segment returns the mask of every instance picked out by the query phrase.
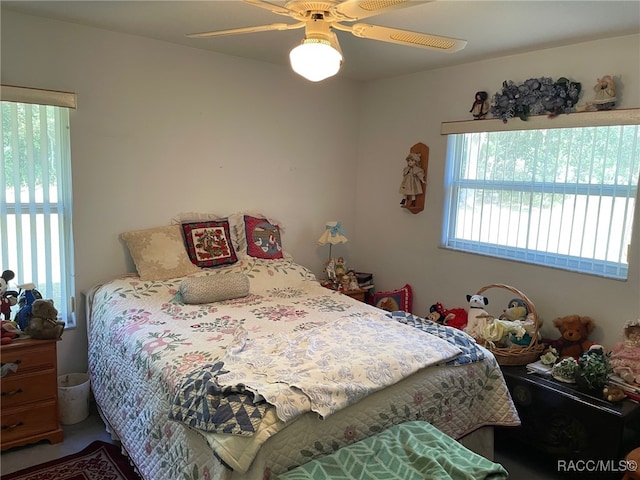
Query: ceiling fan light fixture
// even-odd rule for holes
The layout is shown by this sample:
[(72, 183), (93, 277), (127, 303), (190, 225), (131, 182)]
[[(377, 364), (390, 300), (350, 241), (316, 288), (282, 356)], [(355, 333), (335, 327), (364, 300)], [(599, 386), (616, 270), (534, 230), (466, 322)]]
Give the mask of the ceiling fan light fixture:
[(315, 82), (321, 81), (337, 74), (341, 67), (343, 58), (338, 46), (327, 40), (316, 38), (305, 38), (302, 43), (291, 50), (290, 55), (290, 61), (292, 69), (297, 73), (310, 81)]

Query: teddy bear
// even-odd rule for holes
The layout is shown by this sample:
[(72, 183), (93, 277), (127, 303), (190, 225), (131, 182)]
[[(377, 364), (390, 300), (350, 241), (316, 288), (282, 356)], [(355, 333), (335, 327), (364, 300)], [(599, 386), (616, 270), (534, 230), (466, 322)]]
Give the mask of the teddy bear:
[(484, 329), (488, 322), (494, 318), (487, 313), (484, 307), (489, 303), (487, 298), (481, 295), (475, 294), (477, 295), (465, 295), (469, 305), (467, 317), (467, 324), (463, 330), (465, 332), (476, 339), (482, 339)]
[(578, 360), (583, 353), (589, 350), (590, 347), (595, 344), (587, 338), (595, 328), (595, 323), (593, 319), (587, 316), (580, 316), (574, 314), (554, 319), (553, 324), (559, 331), (561, 335), (560, 338), (550, 342), (550, 346), (557, 349), (561, 358), (572, 357)]
[(0, 277), (0, 319), (3, 315), (5, 320), (10, 320), (11, 314), (11, 307), (17, 303), (18, 292), (12, 290), (8, 290), (8, 284), (15, 276), (14, 272), (10, 270), (5, 270)]
[(60, 339), (64, 329), (65, 323), (57, 319), (58, 312), (54, 305), (53, 300), (38, 299), (33, 302), (31, 312), (31, 316), (27, 327), (25, 333), (32, 338), (37, 339)]
[(625, 339), (615, 344), (612, 350), (611, 355), (609, 360), (615, 374), (621, 378), (627, 383), (640, 385), (640, 320), (626, 322), (624, 330)]

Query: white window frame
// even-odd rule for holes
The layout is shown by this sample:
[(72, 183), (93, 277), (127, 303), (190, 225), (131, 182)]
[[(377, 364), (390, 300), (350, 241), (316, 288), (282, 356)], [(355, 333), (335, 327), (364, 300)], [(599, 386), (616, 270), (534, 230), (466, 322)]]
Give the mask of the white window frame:
[[(452, 209), (465, 187), (482, 190), (485, 186), (489, 189), (497, 187), (489, 182), (485, 184), (482, 179), (470, 181), (462, 178), (453, 170), (454, 160), (453, 156), (462, 153), (454, 151), (462, 144), (454, 138), (457, 134), (525, 130), (537, 130), (582, 127), (629, 125), (640, 125), (640, 109), (630, 109), (601, 112), (583, 112), (551, 118), (544, 116), (531, 117), (526, 121), (511, 118), (506, 124), (500, 120), (489, 120), (454, 122), (443, 123), (441, 133), (448, 135), (447, 164), (445, 175), (445, 199), (441, 247), (445, 248), (562, 269), (612, 278), (619, 280), (626, 280), (628, 276), (628, 264), (621, 262), (602, 261), (523, 248), (511, 247), (489, 241), (467, 240), (463, 238), (456, 238), (455, 227), (455, 213)], [(622, 188), (614, 194), (629, 197), (638, 209), (636, 194), (638, 185)], [(633, 228), (633, 218), (631, 216), (626, 227), (629, 231)], [(541, 185), (526, 185), (525, 189), (534, 190)], [(557, 184), (547, 183), (545, 188), (555, 188)], [(510, 191), (508, 183), (498, 187)], [(590, 194), (594, 191), (586, 188), (582, 193)], [(514, 191), (518, 191), (514, 184)], [(640, 145), (636, 151), (640, 151)]]
[[(57, 141), (55, 145), (56, 151), (48, 153), (57, 156), (57, 201), (48, 201), (46, 191), (42, 202), (35, 200), (32, 192), (28, 202), (15, 201), (9, 204), (4, 189), (4, 171), (0, 172), (3, 187), (0, 191), (0, 231), (7, 232), (7, 215), (20, 215), (29, 225), (30, 237), (26, 243), (31, 245), (26, 249), (20, 241), (20, 228), (16, 232), (16, 238), (8, 239), (3, 238), (0, 254), (1, 268), (14, 271), (16, 277), (10, 284), (10, 290), (23, 283), (34, 283), (36, 288), (44, 298), (54, 298), (52, 287), (53, 283), (51, 270), (60, 269), (61, 297), (56, 304), (60, 317), (66, 324), (66, 328), (76, 327), (75, 306), (75, 283), (72, 210), (69, 109), (76, 109), (76, 97), (74, 93), (4, 85), (0, 88), (0, 101), (5, 102), (12, 102), (20, 104), (31, 104), (35, 108), (61, 107), (56, 110)], [(51, 234), (58, 236), (57, 242), (60, 246), (55, 256), (51, 254)], [(64, 267), (57, 266), (52, 261), (59, 261)], [(17, 312), (17, 307), (13, 307), (12, 318)], [(44, 274), (40, 264), (45, 265)], [(4, 150), (1, 154), (4, 163)], [(10, 252), (9, 244), (13, 245)], [(30, 189), (36, 186), (31, 184)]]

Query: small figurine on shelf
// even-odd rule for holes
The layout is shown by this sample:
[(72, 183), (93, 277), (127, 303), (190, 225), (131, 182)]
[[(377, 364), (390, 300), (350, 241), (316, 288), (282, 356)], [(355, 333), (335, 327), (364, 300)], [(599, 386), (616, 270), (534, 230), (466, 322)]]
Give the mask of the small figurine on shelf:
[(478, 91), (475, 95), (475, 99), (470, 112), (473, 116), (475, 120), (481, 119), (485, 118), (489, 111), (490, 106), (488, 100), (488, 93), (485, 91)]
[(355, 270), (349, 269), (346, 276), (348, 277), (349, 281), (348, 287), (350, 291), (355, 291), (360, 289)]
[(421, 158), (419, 153), (410, 153), (405, 159), (407, 164), (403, 171), (403, 179), (399, 191), (404, 197), (401, 202), (401, 206), (405, 206), (408, 200), (411, 200), (410, 206), (415, 206), (416, 200), (416, 195), (419, 195), (423, 193), (423, 184), (426, 183), (425, 174), (424, 170), (421, 168), (420, 163)]
[(335, 275), (338, 282), (342, 282), (342, 277), (345, 276), (346, 272), (346, 266), (345, 261), (343, 257), (339, 257), (336, 262), (335, 265)]
[(595, 94), (595, 98), (593, 105), (596, 110), (611, 110), (615, 105), (617, 100), (616, 97), (616, 88), (614, 79), (612, 75), (607, 75), (597, 79), (597, 84), (593, 87)]
[(330, 258), (327, 263), (325, 270), (327, 274), (328, 279), (332, 282), (336, 282), (336, 263), (334, 259)]
[(350, 291), (350, 281), (348, 275), (344, 274), (341, 278), (340, 282), (339, 291), (343, 292), (347, 292)]

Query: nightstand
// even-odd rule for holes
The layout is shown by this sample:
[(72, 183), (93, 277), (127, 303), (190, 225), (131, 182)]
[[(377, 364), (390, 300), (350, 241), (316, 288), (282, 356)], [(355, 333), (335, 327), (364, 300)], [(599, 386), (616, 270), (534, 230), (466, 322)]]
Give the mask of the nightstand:
[(365, 302), (365, 297), (368, 290), (364, 289), (360, 289), (356, 290), (344, 291), (342, 293), (362, 302)]
[[(627, 453), (640, 445), (640, 405), (630, 400), (614, 403), (579, 391), (575, 385), (560, 382), (550, 377), (527, 373), (526, 366), (501, 366), (503, 374), (521, 420), (521, 426), (513, 428), (496, 428), (496, 441), (515, 442), (523, 445), (527, 450), (534, 449), (540, 456), (541, 464), (546, 464), (547, 468), (565, 473), (564, 478), (597, 479), (619, 479), (622, 475), (620, 471), (615, 469)], [(572, 471), (561, 470), (571, 462), (599, 461), (612, 462), (601, 471)]]
[(1, 450), (36, 442), (45, 439), (52, 443), (60, 443), (63, 439), (63, 431), (59, 425), (58, 416), (57, 359), (56, 340), (41, 340), (26, 339), (15, 340), (10, 344), (0, 346), (0, 353), (2, 368), (15, 367), (15, 371), (8, 369), (6, 375), (0, 379), (1, 400), (0, 409), (1, 430), (0, 443)]

